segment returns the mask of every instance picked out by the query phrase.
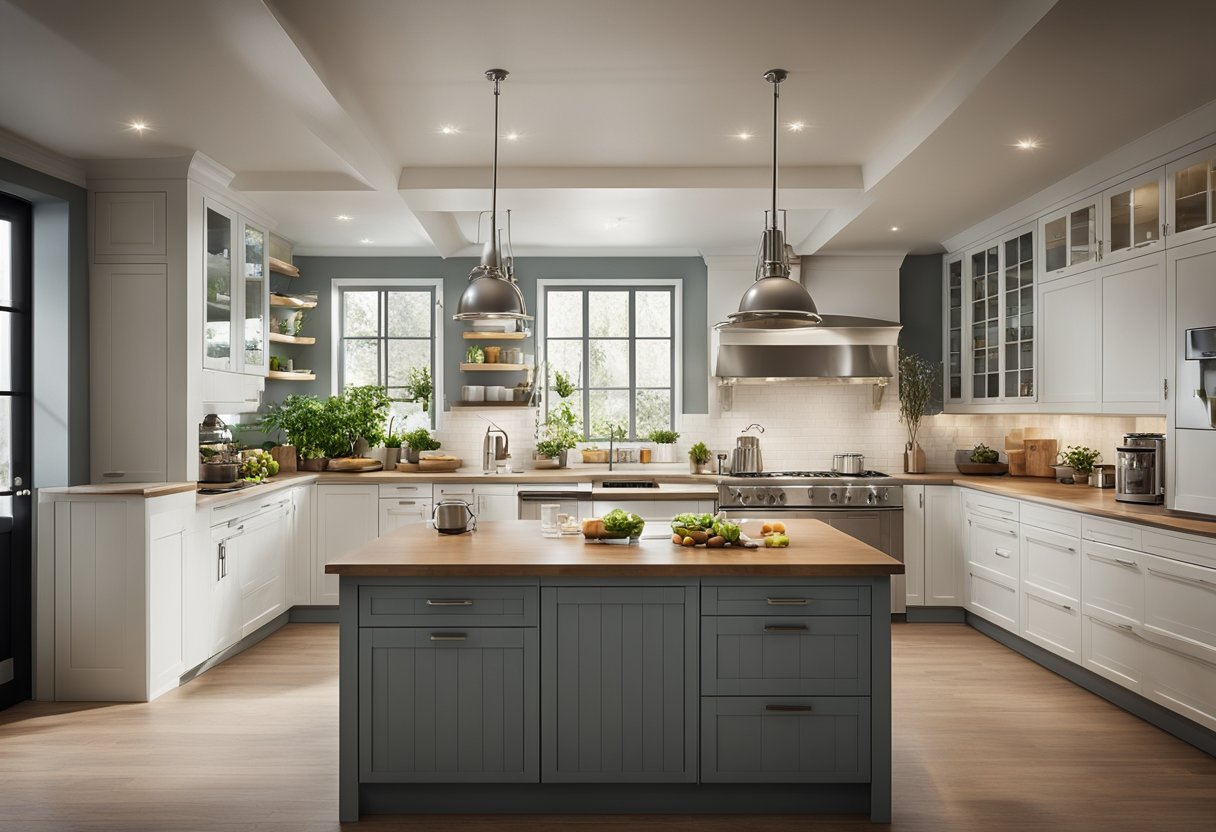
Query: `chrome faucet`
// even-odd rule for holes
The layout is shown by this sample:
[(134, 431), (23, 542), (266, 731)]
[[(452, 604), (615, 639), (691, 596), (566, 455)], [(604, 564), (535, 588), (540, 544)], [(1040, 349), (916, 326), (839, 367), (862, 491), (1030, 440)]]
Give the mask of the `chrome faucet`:
[(483, 440), (482, 461), (483, 474), (494, 473), (497, 469), (497, 461), (509, 458), (509, 438), (506, 432), (494, 423), (490, 423)]

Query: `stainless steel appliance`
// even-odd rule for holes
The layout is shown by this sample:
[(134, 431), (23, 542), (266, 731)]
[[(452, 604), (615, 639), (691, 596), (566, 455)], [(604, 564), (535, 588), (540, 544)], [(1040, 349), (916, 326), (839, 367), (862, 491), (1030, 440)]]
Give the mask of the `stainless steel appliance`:
[(497, 462), (509, 458), (509, 438), (504, 430), (491, 423), (487, 430), (483, 440), (482, 459), (482, 473), (494, 473), (497, 469)]
[(833, 473), (844, 475), (857, 475), (864, 471), (864, 455), (859, 453), (845, 453), (833, 455), (832, 469)]
[(744, 435), (749, 431), (755, 429), (762, 435), (765, 429), (761, 425), (754, 423), (744, 429), (741, 435), (737, 437), (736, 446), (733, 452), (731, 467), (731, 474), (736, 475), (758, 474), (763, 471), (763, 462), (759, 436)]
[(438, 532), (444, 534), (459, 534), (476, 530), (476, 516), (469, 504), (460, 500), (444, 500), (434, 506), (432, 517), (433, 524)]
[[(897, 480), (881, 472), (863, 470), (852, 476), (826, 471), (769, 472), (723, 478), (719, 484), (719, 507), (730, 518), (779, 519), (790, 518), (819, 520), (903, 562), (902, 487)], [(906, 591), (904, 575), (893, 575), (891, 583), (891, 612), (906, 612)]]
[(1116, 449), (1116, 501), (1161, 504), (1165, 499), (1165, 435), (1154, 433), (1131, 433), (1124, 436), (1123, 444)]

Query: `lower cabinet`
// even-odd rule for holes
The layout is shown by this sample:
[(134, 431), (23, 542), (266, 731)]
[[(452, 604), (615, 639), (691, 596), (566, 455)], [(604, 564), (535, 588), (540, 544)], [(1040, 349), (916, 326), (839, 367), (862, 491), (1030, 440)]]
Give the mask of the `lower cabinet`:
[(539, 672), (536, 628), (368, 628), (359, 631), (360, 779), (366, 782), (537, 782), (539, 774), (538, 747)]
[(1081, 539), (1052, 530), (1035, 527), (1022, 523), (1021, 528), (1021, 587), (1020, 634), (1028, 640), (1074, 662), (1080, 662), (1082, 646), (1080, 589), (1081, 585)]
[(379, 537), (379, 490), (376, 484), (318, 484), (315, 494), (316, 531), (313, 554), (312, 603), (318, 605), (336, 605), (338, 601), (338, 577), (324, 573), (325, 564)]
[(768, 618), (756, 616), (704, 616), (702, 620), (701, 645), (702, 695), (746, 695), (765, 694), (800, 695), (868, 695), (870, 691), (870, 618), (860, 616), (841, 617), (819, 616)]
[(413, 525), (425, 525), (432, 517), (432, 501), (428, 499), (406, 498), (406, 499), (381, 497), (379, 501), (379, 513), (378, 532), (379, 536), (383, 536), (401, 527)]
[(558, 783), (647, 783), (696, 781), (697, 649), (697, 608), (696, 587), (678, 586), (572, 586), (542, 587), (542, 781)]
[(235, 540), (235, 563), (240, 595), (239, 622), (239, 633), (241, 637), (249, 635), (287, 610), (287, 554), (292, 535), (292, 502), (290, 494), (286, 494), (276, 507), (244, 525), (244, 530)]
[(967, 559), (967, 587), (966, 606), (968, 610), (991, 622), (1015, 633), (1019, 631), (1019, 531), (1017, 523), (969, 512), (966, 521)]
[(708, 783), (866, 782), (870, 780), (870, 699), (854, 697), (784, 698), (776, 697), (705, 697), (701, 702), (702, 726), (701, 781)]

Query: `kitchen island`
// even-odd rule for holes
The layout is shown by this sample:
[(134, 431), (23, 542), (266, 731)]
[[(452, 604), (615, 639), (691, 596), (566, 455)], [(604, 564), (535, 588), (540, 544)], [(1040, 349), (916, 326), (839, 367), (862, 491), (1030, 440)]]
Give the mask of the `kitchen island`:
[(361, 813), (512, 812), (867, 812), (875, 822), (888, 822), (891, 813), (890, 576), (904, 571), (900, 562), (818, 521), (796, 520), (787, 523), (791, 546), (784, 549), (691, 549), (673, 545), (664, 529), (631, 545), (592, 545), (580, 537), (542, 538), (536, 521), (485, 522), (476, 533), (444, 537), (429, 529), (401, 528), (325, 566), (340, 578), (340, 817), (356, 821)]

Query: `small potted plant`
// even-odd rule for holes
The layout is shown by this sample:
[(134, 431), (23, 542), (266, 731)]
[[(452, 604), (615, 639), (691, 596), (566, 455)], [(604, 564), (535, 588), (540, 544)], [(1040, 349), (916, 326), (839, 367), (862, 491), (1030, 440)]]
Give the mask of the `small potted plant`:
[(579, 435), (575, 428), (577, 418), (568, 399), (574, 393), (574, 385), (566, 374), (559, 371), (554, 374), (553, 390), (557, 395), (559, 400), (557, 404), (551, 407), (542, 424), (539, 420), (540, 416), (538, 411), (535, 439), (534, 463), (541, 463), (534, 467), (565, 467), (568, 460), (568, 452), (577, 446)]
[(690, 462), (690, 471), (694, 474), (708, 474), (712, 473), (709, 463), (712, 457), (710, 449), (702, 442), (697, 442), (690, 449), (688, 453)]
[(485, 353), (481, 346), (471, 345), (466, 349), (466, 363), (473, 364), (480, 364), (485, 363)]
[(324, 471), (327, 463), (326, 447), (332, 438), (330, 414), (321, 400), (314, 396), (298, 395), (288, 395), (278, 406), (272, 406), (261, 421), (261, 430), (266, 433), (277, 433), (286, 443), (272, 450), (272, 456), (279, 462), (281, 472), (289, 473), (297, 469), (308, 471)]
[(1094, 449), (1083, 446), (1070, 446), (1059, 454), (1060, 462), (1072, 470), (1072, 479), (1075, 484), (1088, 484), (1095, 463), (1101, 461), (1101, 453)]
[(407, 395), (404, 400), (419, 403), (424, 413), (429, 411), (429, 405), (434, 392), (434, 387), (430, 369), (426, 367), (413, 367), (409, 371), (404, 389)]
[(655, 445), (653, 452), (653, 461), (657, 463), (670, 463), (675, 462), (675, 445), (679, 437), (679, 433), (671, 430), (658, 429), (650, 432), (646, 439)]
[(904, 472), (923, 473), (926, 468), (926, 456), (918, 441), (919, 426), (922, 418), (926, 415), (938, 386), (939, 366), (926, 360), (915, 354), (901, 350), (899, 365), (898, 391), (899, 399), (899, 417), (906, 425), (908, 436), (904, 456)]
[(440, 442), (434, 438), (426, 428), (419, 428), (408, 432), (401, 436), (398, 446), (400, 448), (403, 442), (405, 446), (405, 461), (412, 463), (419, 463), (421, 452), (438, 450), (441, 446)]

